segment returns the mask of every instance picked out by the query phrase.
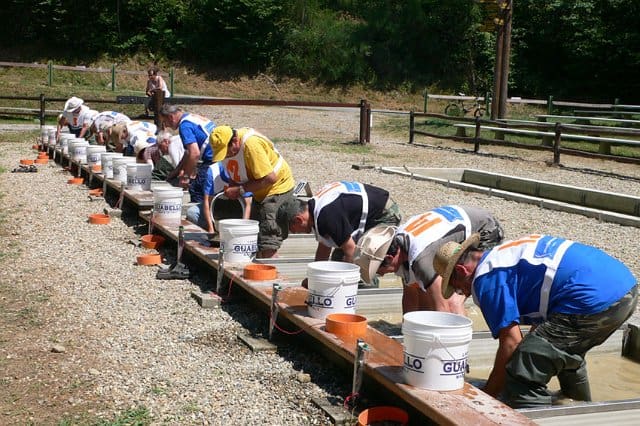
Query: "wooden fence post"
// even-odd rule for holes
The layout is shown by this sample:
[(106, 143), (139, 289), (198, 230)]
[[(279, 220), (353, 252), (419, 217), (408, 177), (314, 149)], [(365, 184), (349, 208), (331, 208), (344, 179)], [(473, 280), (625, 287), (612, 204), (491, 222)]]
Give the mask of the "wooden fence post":
[(155, 90), (152, 99), (149, 101), (154, 103), (154, 122), (159, 129), (162, 127), (160, 121), (160, 116), (159, 112), (162, 107), (164, 103), (164, 91), (159, 89)]
[(425, 89), (424, 94), (424, 103), (423, 112), (426, 113), (427, 113), (428, 109), (428, 94), (427, 89)]
[(49, 60), (47, 69), (48, 69), (47, 73), (48, 77), (47, 78), (48, 86), (52, 86), (53, 72), (53, 64), (51, 60), (50, 62)]
[(475, 117), (475, 124), (474, 145), (474, 153), (478, 153), (479, 152), (480, 140), (480, 132), (481, 126), (479, 117)]
[(410, 131), (409, 140), (409, 144), (413, 144), (414, 140), (415, 119), (414, 111), (412, 110), (411, 109), (410, 114), (409, 133)]
[(40, 108), (39, 115), (40, 125), (43, 126), (45, 125), (45, 95), (41, 92), (39, 101), (40, 103)]
[(560, 159), (560, 153), (561, 131), (561, 123), (557, 122), (555, 124), (555, 133), (553, 151), (553, 165), (559, 165)]
[(367, 109), (366, 101), (361, 99), (360, 104), (360, 121), (359, 144), (366, 144), (366, 136), (368, 124)]
[(551, 94), (548, 98), (547, 107), (547, 114), (552, 115), (553, 113), (553, 97)]
[(171, 67), (169, 72), (170, 80), (170, 88), (171, 96), (174, 96), (174, 67)]
[(112, 91), (115, 91), (116, 89), (116, 71), (115, 64), (112, 64), (111, 75), (111, 83)]

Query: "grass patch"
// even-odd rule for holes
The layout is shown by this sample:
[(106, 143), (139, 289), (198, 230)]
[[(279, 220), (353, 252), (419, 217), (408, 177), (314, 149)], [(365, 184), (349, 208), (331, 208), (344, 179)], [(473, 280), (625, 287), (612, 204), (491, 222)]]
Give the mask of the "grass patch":
[(94, 424), (97, 426), (143, 426), (151, 424), (152, 420), (149, 412), (147, 408), (143, 407), (138, 407), (126, 411), (117, 416), (114, 420), (108, 421), (100, 421)]

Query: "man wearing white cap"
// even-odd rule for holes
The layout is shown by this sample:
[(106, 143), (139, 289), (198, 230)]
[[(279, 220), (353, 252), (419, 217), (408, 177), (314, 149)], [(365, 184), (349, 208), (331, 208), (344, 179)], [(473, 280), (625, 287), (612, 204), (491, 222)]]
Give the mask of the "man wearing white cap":
[(464, 304), (466, 297), (458, 295), (445, 300), (441, 295), (441, 278), (433, 269), (433, 259), (439, 247), (449, 241), (463, 242), (470, 234), (480, 232), (482, 248), (490, 248), (502, 241), (504, 233), (499, 221), (487, 210), (475, 207), (450, 205), (435, 208), (425, 213), (412, 217), (398, 228), (387, 226), (379, 226), (370, 230), (358, 241), (354, 262), (360, 266), (363, 280), (371, 283), (376, 274), (381, 275), (394, 273), (403, 279), (403, 297), (402, 301), (403, 313), (422, 310), (432, 310), (465, 314)]
[(89, 130), (90, 124), (98, 113), (97, 111), (93, 110), (86, 106), (81, 98), (75, 97), (70, 97), (65, 103), (63, 110), (61, 119), (58, 121), (57, 136), (58, 138), (61, 128), (66, 124), (69, 128), (70, 132), (79, 138), (83, 138)]
[[(442, 296), (448, 298), (455, 293), (472, 296), (475, 304), (479, 306), (494, 338), (500, 339), (492, 371), (483, 390), (494, 397), (500, 396), (513, 408), (536, 407), (553, 403), (546, 386), (552, 377), (558, 377), (563, 396), (577, 400), (590, 401), (591, 397), (585, 359), (586, 351), (601, 344), (631, 316), (637, 306), (638, 292), (636, 280), (630, 270), (622, 263), (599, 249), (558, 237), (537, 234), (504, 243), (488, 251), (477, 249), (479, 236), (475, 233), (461, 244), (449, 242), (440, 247), (434, 259), (434, 268), (442, 277)], [(528, 334), (523, 337), (520, 324), (533, 326)]]

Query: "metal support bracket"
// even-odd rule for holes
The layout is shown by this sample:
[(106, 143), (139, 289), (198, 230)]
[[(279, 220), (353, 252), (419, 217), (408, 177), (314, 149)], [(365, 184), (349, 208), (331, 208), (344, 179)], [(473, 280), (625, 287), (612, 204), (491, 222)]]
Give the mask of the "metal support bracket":
[(271, 306), (271, 310), (269, 332), (269, 339), (271, 341), (277, 318), (279, 312), (278, 299), (278, 293), (282, 290), (282, 286), (277, 283), (273, 283), (272, 289)]
[(366, 354), (370, 349), (368, 345), (361, 339), (357, 339), (356, 353), (354, 359), (353, 379), (352, 384), (352, 391), (351, 395), (356, 399), (362, 385), (362, 384)]
[(221, 285), (224, 274), (224, 246), (225, 245), (221, 244), (219, 249), (218, 256), (218, 265), (216, 281), (216, 294), (220, 294)]

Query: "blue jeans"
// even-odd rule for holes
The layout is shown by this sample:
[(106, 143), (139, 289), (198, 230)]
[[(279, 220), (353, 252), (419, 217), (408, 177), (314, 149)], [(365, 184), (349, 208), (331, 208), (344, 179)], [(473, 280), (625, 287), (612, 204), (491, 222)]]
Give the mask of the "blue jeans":
[(209, 161), (205, 161), (197, 165), (196, 178), (190, 182), (189, 189), (190, 196), (193, 203), (202, 203), (204, 196), (203, 189), (207, 178), (207, 174), (208, 168), (212, 163)]

